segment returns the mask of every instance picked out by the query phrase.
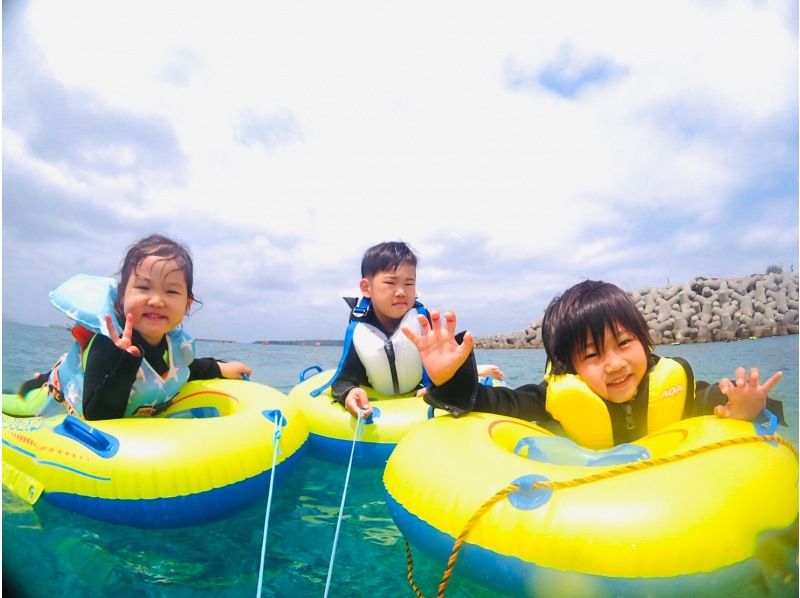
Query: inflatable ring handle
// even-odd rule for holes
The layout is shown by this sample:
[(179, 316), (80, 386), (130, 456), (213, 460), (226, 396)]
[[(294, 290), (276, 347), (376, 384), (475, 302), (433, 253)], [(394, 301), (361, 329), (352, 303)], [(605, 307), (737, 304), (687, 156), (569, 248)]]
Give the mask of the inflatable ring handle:
[(116, 454), (119, 444), (116, 438), (92, 427), (82, 420), (71, 415), (67, 415), (59, 426), (53, 429), (55, 432), (72, 439), (87, 447), (97, 454), (104, 458), (109, 458)]
[(767, 436), (774, 434), (777, 428), (779, 422), (777, 416), (767, 409), (765, 408), (753, 423), (757, 433), (760, 435)]
[(308, 373), (311, 371), (315, 371), (315, 373), (320, 373), (324, 370), (321, 366), (317, 365), (311, 365), (302, 371), (299, 377), (299, 381), (301, 382), (305, 381), (308, 377)]

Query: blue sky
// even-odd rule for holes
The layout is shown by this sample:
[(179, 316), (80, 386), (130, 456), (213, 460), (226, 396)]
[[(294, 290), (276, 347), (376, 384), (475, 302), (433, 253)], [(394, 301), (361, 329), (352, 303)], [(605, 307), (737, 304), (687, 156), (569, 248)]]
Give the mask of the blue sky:
[(195, 336), (243, 340), (341, 337), (348, 316), (341, 296), (356, 291), (362, 251), (381, 240), (407, 240), (419, 254), (418, 289), (428, 307), (457, 310), (461, 325), (480, 335), (519, 330), (540, 318), (550, 298), (584, 278), (606, 279), (630, 290), (689, 281), (696, 276), (738, 276), (765, 271), (769, 264), (798, 268), (798, 51), (796, 2), (509, 2), (494, 6), (453, 2), (230, 2), (223, 5), (192, 2), (3, 2), (3, 319), (46, 325), (65, 321), (46, 299), (49, 291), (75, 272), (115, 275), (127, 245), (147, 234), (158, 231), (187, 243), (195, 256), (195, 292), (204, 304), (185, 323)]

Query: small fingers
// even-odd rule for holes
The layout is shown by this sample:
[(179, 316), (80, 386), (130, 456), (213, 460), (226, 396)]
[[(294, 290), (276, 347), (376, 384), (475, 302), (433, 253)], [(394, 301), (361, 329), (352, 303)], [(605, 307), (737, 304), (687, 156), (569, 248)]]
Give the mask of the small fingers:
[(460, 354), (464, 355), (468, 355), (472, 351), (474, 347), (474, 337), (470, 331), (466, 331), (464, 335), (462, 343), (458, 346), (458, 350)]
[(116, 344), (119, 340), (119, 336), (117, 332), (110, 314), (106, 314), (105, 319), (110, 339)]
[(720, 390), (723, 394), (727, 394), (734, 386), (730, 379), (726, 378), (722, 378), (719, 382), (719, 386)]
[(454, 312), (449, 311), (444, 313), (445, 319), (445, 329), (451, 336), (455, 336), (456, 322), (456, 316)]
[[(441, 326), (440, 322), (441, 318), (439, 310), (431, 310), (429, 313), (430, 317), (430, 321), (429, 326), (430, 330), (434, 331), (439, 329)], [(424, 328), (423, 331), (425, 333), (428, 331)]]
[(132, 335), (132, 316), (129, 312), (126, 316), (124, 329), (123, 334), (124, 338), (131, 339)]
[(735, 370), (735, 374), (736, 386), (739, 387), (746, 385), (745, 369), (743, 367), (739, 367)]
[(364, 394), (359, 393), (356, 397), (357, 410), (356, 415), (360, 410), (362, 413), (362, 417), (365, 419), (369, 417), (372, 413), (372, 409), (370, 405), (368, 397), (365, 392)]
[(408, 328), (404, 326), (400, 329), (406, 337), (419, 349), (420, 348), (421, 336), (417, 334)]
[(729, 408), (725, 405), (717, 405), (714, 409), (714, 413), (717, 417), (724, 418), (728, 417), (729, 413)]
[(779, 382), (783, 375), (783, 371), (778, 371), (766, 381), (764, 383), (762, 387), (765, 392), (769, 393), (774, 386)]
[(428, 320), (428, 318), (421, 314), (420, 313), (417, 317), (418, 321), (419, 322), (422, 329), (423, 334), (430, 330), (430, 323)]

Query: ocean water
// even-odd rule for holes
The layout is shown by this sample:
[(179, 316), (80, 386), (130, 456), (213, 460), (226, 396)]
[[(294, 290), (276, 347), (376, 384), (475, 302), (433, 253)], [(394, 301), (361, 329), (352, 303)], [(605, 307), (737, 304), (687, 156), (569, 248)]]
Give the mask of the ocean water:
[[(52, 506), (43, 500), (31, 507), (3, 488), (2, 529), (3, 580), (5, 591), (33, 597), (54, 595), (187, 597), (192, 596), (252, 596), (256, 594), (266, 500), (230, 518), (207, 525), (171, 530), (145, 530), (95, 521)], [(346, 468), (307, 457), (274, 491), (264, 572), (263, 596), (323, 596)], [(352, 470), (329, 595), (354, 597), (414, 596), (406, 580), (406, 560), (402, 538), (387, 512), (380, 468)], [(682, 356), (693, 365), (697, 378), (712, 381), (732, 375), (735, 365), (754, 366), (769, 374), (781, 368), (785, 377), (771, 394), (784, 402), (789, 429), (780, 428), (784, 436), (798, 443), (798, 336), (791, 336), (738, 342), (658, 347), (658, 354)], [(254, 380), (288, 392), (297, 382), (299, 373), (308, 366), (336, 367), (341, 349), (337, 347), (291, 346), (198, 342), (198, 355), (245, 361), (254, 369)], [(34, 371), (45, 371), (71, 342), (68, 331), (3, 322), (2, 385), (5, 391), (13, 390)], [(797, 536), (784, 538), (759, 554), (764, 577), (741, 589), (737, 597), (797, 596)], [(478, 361), (500, 365), (512, 386), (540, 380), (545, 366), (543, 350), (478, 350)], [(435, 595), (443, 568), (413, 548), (415, 581), (427, 596)], [(463, 577), (457, 570), (447, 588), (447, 596), (484, 598), (497, 595)]]

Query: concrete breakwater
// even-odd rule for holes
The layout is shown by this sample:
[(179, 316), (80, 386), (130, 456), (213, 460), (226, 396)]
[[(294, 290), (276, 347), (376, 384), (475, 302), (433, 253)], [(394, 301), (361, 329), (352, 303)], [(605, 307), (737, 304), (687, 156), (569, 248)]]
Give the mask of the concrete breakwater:
[[(735, 340), (745, 338), (798, 334), (799, 326), (798, 297), (798, 274), (771, 273), (726, 279), (698, 277), (690, 282), (629, 292), (647, 321), (651, 336), (655, 344), (693, 343)], [(521, 331), (476, 338), (476, 346), (480, 348), (542, 348), (541, 319)]]

